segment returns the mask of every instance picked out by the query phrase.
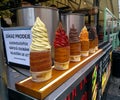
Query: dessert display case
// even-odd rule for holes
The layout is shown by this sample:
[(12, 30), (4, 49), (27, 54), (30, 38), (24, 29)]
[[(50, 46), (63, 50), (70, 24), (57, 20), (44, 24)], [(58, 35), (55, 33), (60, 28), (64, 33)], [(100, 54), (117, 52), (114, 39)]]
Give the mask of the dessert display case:
[[(73, 100), (84, 99), (93, 100), (96, 98), (99, 100), (101, 100), (102, 92), (103, 94), (104, 90), (106, 84), (108, 80), (107, 75), (109, 78), (110, 72), (110, 62), (110, 53), (112, 49), (111, 43), (108, 42), (108, 39), (106, 42), (98, 45), (98, 50), (95, 51), (95, 53), (91, 53), (91, 55), (88, 50), (89, 56), (83, 56), (81, 57), (81, 61), (75, 62), (70, 62), (69, 64), (69, 68), (61, 71), (54, 69), (54, 64), (52, 67), (53, 69), (52, 74), (52, 78), (44, 82), (36, 82), (32, 81), (31, 76), (31, 75), (28, 69), (24, 69), (19, 67), (12, 66), (8, 64), (8, 70), (7, 74), (8, 80), (8, 89), (9, 99), (12, 100), (33, 100), (37, 99), (44, 100)], [(30, 8), (30, 13), (32, 10), (33, 17), (35, 17), (35, 11), (37, 15), (39, 11), (34, 10), (37, 8)], [(73, 19), (74, 18), (70, 19), (68, 17), (67, 21), (68, 21), (67, 25), (71, 25), (70, 24), (69, 22), (72, 21), (71, 24), (73, 24), (75, 25)], [(55, 31), (52, 33), (49, 29), (49, 28), (52, 29), (53, 28), (49, 27), (47, 31), (51, 32), (49, 37), (52, 37), (53, 39), (53, 34)], [(80, 28), (84, 21), (81, 25), (80, 20), (79, 21), (80, 26), (76, 21), (77, 25), (76, 26)], [(20, 12), (24, 11), (24, 7), (23, 9), (20, 9)], [(48, 22), (48, 24), (55, 23), (53, 22)], [(77, 14), (77, 16), (79, 20), (79, 16)], [(105, 82), (105, 85), (102, 85), (102, 83), (104, 84)], [(51, 19), (55, 19), (53, 18), (48, 18)], [(48, 16), (51, 16), (52, 12), (51, 14)], [(43, 18), (44, 21), (43, 15), (42, 17), (40, 17)], [(53, 26), (51, 25), (47, 25), (49, 26)], [(31, 24), (30, 22), (31, 26), (33, 23)], [(53, 31), (55, 29), (51, 30)], [(60, 55), (59, 53), (58, 57)], [(22, 21), (24, 20), (23, 18)]]

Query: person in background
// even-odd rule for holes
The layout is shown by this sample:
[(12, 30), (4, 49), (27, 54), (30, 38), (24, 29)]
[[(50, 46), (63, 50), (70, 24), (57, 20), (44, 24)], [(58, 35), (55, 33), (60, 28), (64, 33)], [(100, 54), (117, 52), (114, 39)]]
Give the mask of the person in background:
[(119, 42), (119, 47), (120, 45), (120, 32), (119, 30), (118, 36)]

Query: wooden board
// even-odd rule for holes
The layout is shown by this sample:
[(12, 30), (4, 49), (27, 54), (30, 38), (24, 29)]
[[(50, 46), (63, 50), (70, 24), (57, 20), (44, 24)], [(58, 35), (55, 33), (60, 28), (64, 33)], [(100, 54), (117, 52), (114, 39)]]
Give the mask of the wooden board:
[(93, 54), (92, 53), (89, 57), (85, 57), (81, 59), (83, 60), (79, 62), (70, 62), (69, 69), (65, 71), (60, 71), (53, 69), (52, 76), (53, 77), (49, 80), (45, 82), (37, 83), (33, 82), (31, 79), (31, 77), (25, 79), (15, 84), (17, 90), (29, 95), (41, 100), (43, 99), (49, 94), (57, 88), (62, 84), (68, 79), (72, 76), (79, 70), (81, 69), (88, 63), (96, 57), (101, 53), (102, 53), (102, 49), (99, 49), (98, 51)]

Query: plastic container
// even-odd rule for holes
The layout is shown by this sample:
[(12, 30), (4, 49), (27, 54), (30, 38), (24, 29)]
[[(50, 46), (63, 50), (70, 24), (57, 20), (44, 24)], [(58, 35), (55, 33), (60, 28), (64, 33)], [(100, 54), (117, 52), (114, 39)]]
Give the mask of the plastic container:
[(98, 37), (96, 37), (95, 40), (95, 49), (97, 52), (98, 48)]
[(85, 57), (89, 56), (89, 51), (81, 51), (81, 56)]
[(32, 52), (34, 51), (30, 52), (30, 71), (32, 75), (32, 80), (36, 82), (42, 82), (47, 80), (51, 78), (52, 76), (52, 67), (51, 54), (51, 50), (48, 50), (44, 51), (38, 51)]
[(77, 62), (81, 60), (81, 56), (80, 53), (81, 49), (81, 45), (80, 42), (76, 42), (78, 43), (70, 43), (70, 61)]
[(70, 55), (70, 61), (77, 62), (81, 61), (81, 55)]
[(90, 48), (89, 51), (89, 53), (95, 53), (95, 48)]
[(82, 40), (81, 43), (81, 53), (80, 51), (81, 55), (82, 56), (89, 56), (89, 40)]
[(32, 76), (32, 81), (37, 82), (43, 82), (49, 80), (52, 76), (52, 69), (49, 70), (37, 72), (34, 72), (30, 71)]
[(95, 40), (90, 40), (89, 43), (89, 53), (95, 53)]
[(98, 46), (96, 46), (95, 49), (96, 52), (98, 50)]
[(57, 70), (65, 70), (69, 69), (69, 61), (62, 63), (54, 61), (54, 68)]
[(65, 70), (69, 68), (70, 54), (70, 46), (65, 46), (67, 47), (63, 47), (55, 48), (54, 51), (54, 68), (58, 70)]

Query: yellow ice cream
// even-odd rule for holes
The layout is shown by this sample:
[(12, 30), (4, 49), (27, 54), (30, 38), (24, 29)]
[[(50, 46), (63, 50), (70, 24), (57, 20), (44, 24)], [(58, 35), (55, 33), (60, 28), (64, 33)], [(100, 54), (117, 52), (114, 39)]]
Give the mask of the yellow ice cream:
[(37, 16), (36, 21), (33, 27), (32, 28), (32, 42), (30, 47), (31, 51), (37, 51), (50, 50), (51, 48), (48, 37), (47, 30), (44, 23), (41, 21), (39, 17), (38, 18)]
[(88, 32), (86, 26), (84, 26), (80, 33), (80, 37), (79, 35), (81, 41), (84, 40), (89, 40), (89, 37)]

